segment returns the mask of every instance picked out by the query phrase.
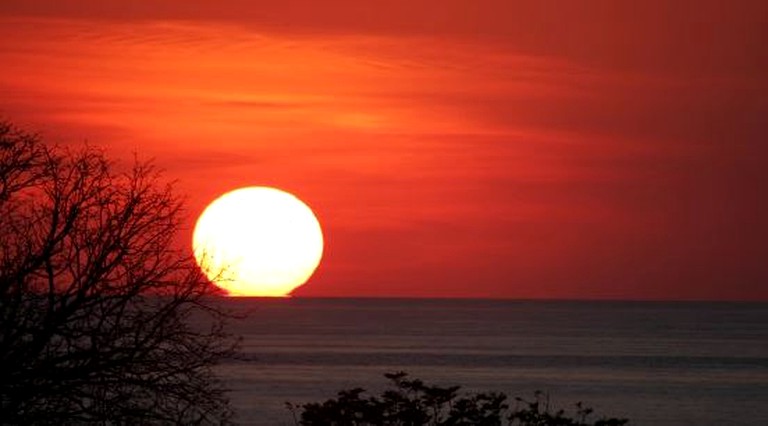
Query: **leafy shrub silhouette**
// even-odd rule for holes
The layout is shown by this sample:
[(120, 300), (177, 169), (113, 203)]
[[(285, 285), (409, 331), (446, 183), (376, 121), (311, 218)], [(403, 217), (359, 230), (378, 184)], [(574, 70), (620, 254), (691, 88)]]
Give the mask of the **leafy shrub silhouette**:
[(518, 426), (620, 426), (628, 423), (627, 419), (607, 418), (590, 421), (589, 418), (594, 412), (590, 409), (577, 402), (574, 417), (569, 417), (564, 410), (551, 411), (546, 394), (536, 391), (533, 401), (515, 397), (515, 406), (510, 408), (505, 393), (491, 392), (459, 395), (460, 386), (444, 387), (429, 385), (418, 379), (412, 379), (403, 371), (384, 375), (390, 382), (391, 387), (378, 396), (368, 396), (362, 388), (339, 391), (337, 397), (321, 402), (298, 404), (286, 403), (297, 425), (310, 426), (466, 426), (474, 425), (487, 426), (513, 425)]

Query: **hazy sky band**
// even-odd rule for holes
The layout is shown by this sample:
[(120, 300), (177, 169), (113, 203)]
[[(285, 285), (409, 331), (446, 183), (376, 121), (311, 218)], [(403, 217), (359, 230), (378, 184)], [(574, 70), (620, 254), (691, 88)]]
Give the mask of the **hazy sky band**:
[(126, 157), (133, 151), (157, 158), (190, 197), (191, 216), (220, 193), (247, 183), (273, 185), (297, 193), (314, 208), (326, 230), (328, 249), (317, 276), (298, 294), (521, 297), (766, 299), (768, 271), (762, 263), (767, 243), (765, 171), (768, 54), (762, 44), (768, 37), (768, 7), (762, 2), (673, 2), (589, 2), (589, 7), (577, 2), (388, 2), (374, 5), (353, 1), (263, 3), (230, 0), (222, 2), (107, 2), (7, 1), (0, 5), (0, 114), (63, 142), (89, 140)]

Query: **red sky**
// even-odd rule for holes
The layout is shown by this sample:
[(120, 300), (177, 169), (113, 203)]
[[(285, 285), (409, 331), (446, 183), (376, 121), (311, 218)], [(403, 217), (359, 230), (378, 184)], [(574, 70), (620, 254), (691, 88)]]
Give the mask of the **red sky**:
[[(768, 47), (768, 2), (676, 1), (406, 1), (306, 0), (273, 2), (162, 0), (139, 2), (3, 0), (0, 4), (0, 115), (59, 144), (88, 142), (105, 147), (117, 158), (154, 157), (189, 200), (189, 227), (210, 199), (243, 185), (271, 185), (293, 192), (313, 207), (325, 229), (326, 253), (318, 273), (295, 294), (310, 296), (367, 296), (768, 300)], [(188, 245), (189, 230), (179, 240)]]

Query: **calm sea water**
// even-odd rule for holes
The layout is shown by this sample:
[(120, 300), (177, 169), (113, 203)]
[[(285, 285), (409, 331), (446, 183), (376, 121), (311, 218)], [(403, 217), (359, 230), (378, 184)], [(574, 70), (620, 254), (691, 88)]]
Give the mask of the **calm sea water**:
[(233, 391), (231, 396), (241, 423), (257, 425), (293, 425), (293, 420), (283, 403), (320, 401), (334, 396), (338, 390), (359, 386), (377, 392), (385, 386), (384, 372), (403, 370), (432, 383), (444, 385), (458, 384), (475, 391), (498, 390), (513, 396), (529, 397), (536, 389), (548, 392), (555, 403), (565, 408), (581, 400), (601, 414), (630, 418), (633, 425), (768, 425), (768, 304), (734, 303), (568, 302), (470, 300), (360, 299), (292, 299), (231, 299), (225, 302), (237, 311), (248, 311), (248, 317), (232, 325), (235, 332), (243, 335), (246, 360), (222, 365), (220, 372)]

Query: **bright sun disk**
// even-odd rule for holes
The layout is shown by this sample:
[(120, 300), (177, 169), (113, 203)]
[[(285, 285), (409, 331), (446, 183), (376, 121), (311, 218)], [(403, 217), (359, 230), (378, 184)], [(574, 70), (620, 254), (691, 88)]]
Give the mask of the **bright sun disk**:
[(323, 251), (323, 236), (319, 222), (310, 208), (292, 194), (271, 187), (246, 187), (226, 193), (209, 204), (197, 221), (193, 237), (193, 250), (197, 262), (210, 280), (233, 296), (286, 296), (309, 279), (319, 264)]

